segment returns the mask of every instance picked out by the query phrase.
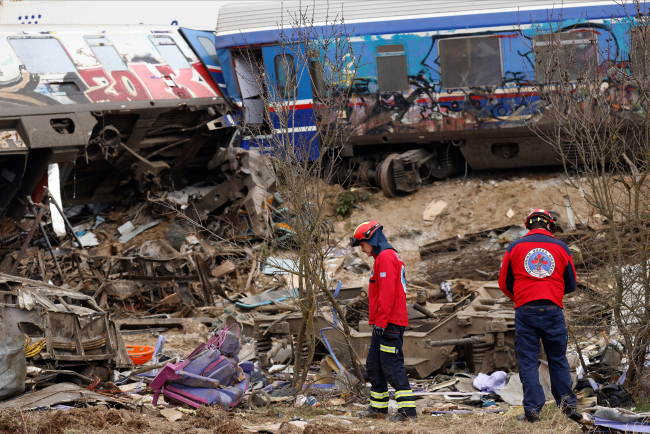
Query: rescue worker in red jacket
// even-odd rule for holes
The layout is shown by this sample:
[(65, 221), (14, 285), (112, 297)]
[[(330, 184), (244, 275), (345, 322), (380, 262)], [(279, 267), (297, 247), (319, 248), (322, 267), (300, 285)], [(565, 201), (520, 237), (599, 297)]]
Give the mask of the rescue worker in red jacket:
[(395, 421), (417, 420), (416, 405), (404, 365), (404, 355), (402, 350), (404, 329), (408, 324), (406, 297), (405, 265), (399, 254), (388, 242), (382, 231), (382, 226), (372, 219), (359, 224), (350, 240), (351, 246), (360, 246), (364, 253), (375, 258), (375, 263), (371, 274), (368, 292), (369, 302), (369, 324), (374, 326), (366, 364), (366, 369), (371, 385), (371, 404), (367, 410), (357, 412), (358, 417), (384, 417), (388, 412), (389, 395), (387, 381), (395, 390), (395, 399), (398, 405), (398, 412), (387, 419)]
[(518, 419), (536, 422), (545, 403), (545, 394), (539, 382), (538, 363), (540, 349), (539, 341), (541, 338), (548, 361), (551, 381), (551, 390), (558, 406), (569, 416), (576, 407), (577, 399), (572, 390), (572, 381), (566, 356), (567, 340), (567, 333), (563, 310), (563, 296), (576, 290), (576, 273), (571, 253), (566, 244), (553, 236), (556, 226), (554, 219), (549, 212), (542, 209), (536, 209), (527, 218), (525, 224), (529, 231), (527, 235), (509, 244), (502, 262), (499, 278), (499, 286), (506, 296), (515, 302), (515, 344), (524, 396), (523, 400), (524, 414), (519, 415)]

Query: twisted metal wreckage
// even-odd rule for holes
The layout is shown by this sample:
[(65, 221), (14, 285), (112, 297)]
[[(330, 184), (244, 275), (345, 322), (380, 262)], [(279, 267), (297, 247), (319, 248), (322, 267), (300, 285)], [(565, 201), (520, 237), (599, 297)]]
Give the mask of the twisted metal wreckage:
[(239, 148), (234, 106), (222, 93), (209, 70), (191, 47), (198, 42), (177, 27), (110, 27), (98, 35), (82, 28), (62, 26), (28, 36), (21, 27), (5, 26), (0, 34), (0, 52), (4, 53), (0, 85), (0, 215), (19, 219), (23, 216), (29, 195), (36, 204), (42, 200), (45, 184), (56, 194), (52, 182), (61, 185), (60, 204), (65, 207), (113, 201), (122, 202), (141, 197), (159, 198), (168, 194), (171, 203), (198, 221), (204, 221), (235, 203), (249, 216), (251, 226), (256, 233), (264, 235), (265, 226), (260, 215), (266, 189), (272, 189), (272, 176), (258, 153)]
[[(496, 284), (489, 283), (474, 291), (466, 293), (462, 290), (455, 295), (452, 303), (429, 303), (425, 295), (409, 308), (409, 320), (413, 329), (404, 333), (404, 353), (410, 355), (405, 360), (405, 366), (409, 375), (414, 378), (424, 378), (459, 360), (465, 360), (470, 372), (491, 372), (495, 370), (517, 371), (517, 361), (514, 349), (514, 304), (504, 296)], [(255, 339), (256, 355), (262, 366), (284, 362), (289, 356), (284, 349), (290, 347), (298, 334), (301, 322), (301, 313), (294, 313), (286, 316), (260, 316), (253, 318), (253, 329), (252, 334)], [(336, 327), (336, 315), (330, 309), (317, 316), (318, 330), (323, 330), (321, 343), (331, 347), (330, 353), (339, 366), (349, 370), (351, 362), (342, 330)], [(366, 324), (360, 323), (359, 330), (352, 330), (350, 337), (353, 347), (360, 360), (365, 363), (373, 331)], [(350, 295), (340, 302), (345, 315), (345, 308), (359, 298)], [(329, 349), (321, 348), (326, 354)]]

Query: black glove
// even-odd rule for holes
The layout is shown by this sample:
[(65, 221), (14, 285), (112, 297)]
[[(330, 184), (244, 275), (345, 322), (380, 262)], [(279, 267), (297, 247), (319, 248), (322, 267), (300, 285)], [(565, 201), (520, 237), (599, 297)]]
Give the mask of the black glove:
[(384, 333), (384, 328), (375, 325), (373, 331), (374, 335), (378, 336), (379, 337), (383, 337)]

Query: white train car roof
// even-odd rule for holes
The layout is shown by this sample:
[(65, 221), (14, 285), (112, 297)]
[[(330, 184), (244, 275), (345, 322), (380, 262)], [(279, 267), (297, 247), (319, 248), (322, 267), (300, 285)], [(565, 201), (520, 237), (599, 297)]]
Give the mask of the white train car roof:
[[(218, 48), (248, 43), (268, 43), (277, 37), (277, 30), (280, 25), (288, 29), (291, 25), (291, 16), (303, 8), (312, 10), (316, 25), (321, 25), (337, 16), (344, 18), (353, 35), (408, 33), (435, 29), (444, 30), (530, 23), (531, 19), (548, 19), (550, 11), (554, 11), (555, 20), (561, 11), (566, 20), (569, 11), (569, 18), (595, 16), (599, 18), (613, 14), (622, 7), (613, 0), (561, 0), (430, 0), (424, 1), (402, 0), (340, 0), (327, 2), (292, 1), (240, 2), (226, 5), (220, 9), (216, 34)], [(626, 7), (631, 11), (631, 4)]]

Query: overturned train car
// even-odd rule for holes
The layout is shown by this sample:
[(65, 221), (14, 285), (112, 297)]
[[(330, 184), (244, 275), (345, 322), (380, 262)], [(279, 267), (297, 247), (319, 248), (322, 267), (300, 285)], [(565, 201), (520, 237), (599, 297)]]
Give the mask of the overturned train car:
[[(452, 2), (437, 0), (422, 2), (373, 0), (361, 2), (340, 1), (308, 5), (316, 23), (324, 23), (336, 13), (344, 17), (355, 53), (362, 53), (361, 64), (347, 90), (351, 96), (346, 112), (340, 115), (345, 119), (360, 119), (343, 150), (343, 161), (334, 178), (340, 183), (361, 180), (381, 188), (388, 197), (413, 191), (423, 184), (465, 170), (467, 165), (474, 169), (510, 168), (561, 164), (558, 154), (526, 125), (530, 121), (544, 122), (544, 109), (532, 83), (544, 80), (535, 70), (535, 57), (542, 54), (549, 34), (561, 26), (563, 52), (574, 54), (578, 62), (591, 62), (605, 67), (613, 60), (601, 58), (606, 51), (625, 58), (630, 36), (625, 19), (636, 14), (633, 5), (621, 5), (611, 0), (598, 0), (587, 3), (576, 0), (568, 0), (559, 5), (551, 1), (516, 0), (473, 2)], [(223, 85), (232, 101), (253, 113), (259, 101), (240, 77), (242, 47), (249, 48), (268, 76), (282, 87), (285, 74), (280, 66), (286, 63), (278, 49), (279, 27), (290, 28), (292, 18), (302, 5), (296, 1), (277, 1), (251, 6), (241, 2), (223, 7), (220, 11), (215, 42), (222, 68)], [(302, 86), (297, 90), (295, 105), (303, 121), (298, 134), (315, 134), (314, 102), (310, 86)], [(297, 72), (305, 82), (320, 68), (300, 68), (295, 58)], [(320, 83), (319, 78), (313, 75), (312, 83)]]
[[(490, 372), (495, 370), (514, 371), (518, 369), (515, 347), (514, 303), (506, 298), (496, 283), (488, 283), (475, 291), (465, 295), (453, 303), (437, 304), (425, 303), (429, 312), (433, 314), (431, 318), (412, 320), (403, 337), (404, 364), (407, 371), (413, 378), (424, 378), (432, 374), (444, 373), (459, 361), (471, 373)], [(290, 352), (300, 328), (301, 315), (297, 313), (291, 315), (254, 317), (253, 334), (256, 344), (256, 355), (262, 366), (271, 364), (284, 351)], [(334, 355), (346, 369), (351, 369), (352, 365), (340, 322), (337, 327), (331, 310), (325, 309), (317, 318), (317, 328), (327, 340), (331, 350), (330, 354)], [(365, 323), (357, 330), (352, 329), (349, 338), (353, 348), (361, 363), (365, 363), (371, 343), (372, 328)], [(317, 348), (317, 354), (324, 355), (330, 351), (323, 345)], [(409, 305), (409, 310), (416, 306)]]
[(199, 195), (194, 197), (203, 218), (235, 199), (244, 198), (255, 186), (246, 170), (248, 159), (237, 150), (225, 151), (233, 142), (233, 117), (228, 114), (232, 106), (219, 89), (208, 68), (192, 49), (192, 41), (178, 27), (108, 26), (93, 28), (86, 26), (30, 27), (4, 26), (0, 34), (0, 214), (15, 217), (23, 215), (25, 195), (35, 195), (34, 200), (40, 200), (38, 186), (45, 182), (48, 165), (59, 164), (63, 204), (67, 206), (120, 200), (151, 192), (180, 190), (192, 185), (228, 186), (208, 197)]

